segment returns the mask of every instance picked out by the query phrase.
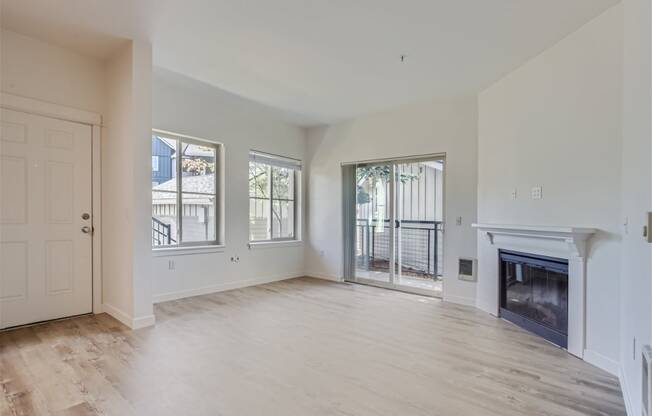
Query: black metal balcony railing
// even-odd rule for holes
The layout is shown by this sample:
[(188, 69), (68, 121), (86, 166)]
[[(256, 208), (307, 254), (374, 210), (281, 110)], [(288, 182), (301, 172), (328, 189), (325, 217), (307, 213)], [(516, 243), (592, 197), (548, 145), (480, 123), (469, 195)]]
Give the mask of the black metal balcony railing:
[[(425, 221), (405, 220), (400, 222), (396, 234), (396, 246), (400, 246), (402, 273), (416, 277), (435, 278), (442, 275), (441, 254), (443, 232), (442, 221)], [(385, 271), (389, 270), (390, 249), (389, 240), (389, 232), (390, 224), (388, 219), (382, 222), (363, 219), (357, 219), (356, 255), (358, 266), (368, 270)]]
[(159, 246), (170, 245), (177, 242), (172, 238), (171, 233), (171, 225), (163, 222), (152, 216), (152, 246)]

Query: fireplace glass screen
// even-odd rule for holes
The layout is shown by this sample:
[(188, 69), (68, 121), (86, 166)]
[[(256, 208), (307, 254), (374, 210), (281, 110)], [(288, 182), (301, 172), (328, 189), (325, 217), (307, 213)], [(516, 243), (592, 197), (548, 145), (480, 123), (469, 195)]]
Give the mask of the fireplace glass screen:
[(502, 317), (562, 347), (567, 347), (568, 320), (568, 264), (567, 260), (532, 255), (528, 254), (504, 251), (500, 251), (500, 280), (501, 292), (500, 312)]

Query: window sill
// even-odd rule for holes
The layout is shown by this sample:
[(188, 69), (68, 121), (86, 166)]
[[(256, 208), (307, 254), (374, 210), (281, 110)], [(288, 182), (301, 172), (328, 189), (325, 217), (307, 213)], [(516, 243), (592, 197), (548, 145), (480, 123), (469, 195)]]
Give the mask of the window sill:
[(153, 257), (179, 256), (182, 255), (208, 254), (213, 253), (220, 253), (225, 251), (225, 245), (207, 245), (205, 246), (189, 246), (181, 247), (159, 248), (152, 249), (152, 253)]
[(265, 249), (272, 248), (291, 247), (295, 247), (302, 246), (303, 242), (300, 240), (283, 240), (279, 241), (270, 241), (250, 242), (248, 245), (250, 249)]

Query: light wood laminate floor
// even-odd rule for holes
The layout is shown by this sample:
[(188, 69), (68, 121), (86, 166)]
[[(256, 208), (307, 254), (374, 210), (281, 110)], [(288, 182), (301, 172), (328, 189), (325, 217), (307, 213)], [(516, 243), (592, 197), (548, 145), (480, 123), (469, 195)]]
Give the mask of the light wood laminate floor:
[(526, 416), (625, 415), (618, 379), (515, 327), (471, 308), (444, 303), (440, 300), (354, 284), (341, 284), (304, 278), (159, 304), (155, 307), (157, 326), (132, 332), (107, 315), (89, 316), (0, 333), (0, 415), (235, 415), (323, 415)]

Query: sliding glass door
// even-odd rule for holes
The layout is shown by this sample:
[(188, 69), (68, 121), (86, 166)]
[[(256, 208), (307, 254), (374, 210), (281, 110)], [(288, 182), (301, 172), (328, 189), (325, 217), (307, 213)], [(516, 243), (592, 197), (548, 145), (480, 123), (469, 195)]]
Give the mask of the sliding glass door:
[(346, 280), (441, 297), (443, 222), (443, 187), (444, 161), (441, 157), (358, 164), (346, 166), (351, 172), (345, 178), (345, 192), (349, 191), (355, 198), (345, 198), (345, 218), (352, 218), (345, 226), (352, 229), (345, 230), (344, 237), (353, 240), (344, 246), (352, 249), (351, 255), (345, 255), (345, 264)]
[(394, 230), (390, 225), (390, 220), (392, 213), (391, 195), (394, 191), (394, 183), (390, 180), (394, 166), (386, 164), (379, 165), (356, 166), (356, 198), (355, 261), (355, 277), (386, 283), (391, 283), (392, 245)]

